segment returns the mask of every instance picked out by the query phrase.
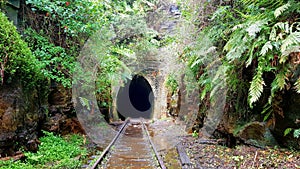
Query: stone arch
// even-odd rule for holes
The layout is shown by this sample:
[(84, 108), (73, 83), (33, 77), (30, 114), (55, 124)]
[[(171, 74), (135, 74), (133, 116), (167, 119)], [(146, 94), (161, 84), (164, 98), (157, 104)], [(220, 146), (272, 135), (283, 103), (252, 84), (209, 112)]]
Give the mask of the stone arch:
[[(153, 69), (145, 69), (137, 73), (133, 73), (132, 78), (132, 80), (130, 80), (123, 85), (125, 86), (120, 86), (120, 85), (112, 87), (112, 94), (113, 102), (110, 115), (111, 114), (114, 120), (115, 119), (121, 118), (122, 119), (120, 115), (120, 109), (119, 111), (120, 106), (123, 106), (123, 108), (130, 104), (129, 101), (130, 98), (125, 98), (127, 96), (122, 96), (121, 97), (120, 92), (129, 91), (130, 84), (135, 77), (138, 76), (141, 78), (145, 79), (149, 85), (151, 89), (151, 95), (149, 95), (150, 102), (152, 102), (151, 105), (151, 113), (147, 114), (150, 115), (145, 117), (149, 119), (155, 118), (159, 118), (164, 115), (162, 114), (167, 112), (165, 111), (166, 105), (166, 101), (164, 95), (165, 91), (164, 93), (165, 88), (163, 87), (164, 79), (163, 75), (159, 74), (159, 70)], [(119, 105), (121, 104), (119, 100), (119, 99), (123, 99), (123, 104), (125, 105)], [(127, 107), (129, 111), (133, 109)], [(133, 116), (136, 117), (138, 116)]]

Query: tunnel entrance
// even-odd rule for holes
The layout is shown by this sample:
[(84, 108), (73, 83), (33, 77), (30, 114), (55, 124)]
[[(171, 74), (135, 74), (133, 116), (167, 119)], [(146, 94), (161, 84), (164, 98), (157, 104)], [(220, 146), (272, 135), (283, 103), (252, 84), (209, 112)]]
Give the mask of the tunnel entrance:
[(117, 99), (117, 109), (119, 117), (124, 120), (124, 119), (128, 117), (137, 118), (142, 117), (148, 119), (152, 117), (154, 98), (152, 89), (149, 83), (144, 77), (139, 75), (135, 75), (132, 79), (132, 80), (126, 83), (124, 87), (121, 87), (118, 92)]

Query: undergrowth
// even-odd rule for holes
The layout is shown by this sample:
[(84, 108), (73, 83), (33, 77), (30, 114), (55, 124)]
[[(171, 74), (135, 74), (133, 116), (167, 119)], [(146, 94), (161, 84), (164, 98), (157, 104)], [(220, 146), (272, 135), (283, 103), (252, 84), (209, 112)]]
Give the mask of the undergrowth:
[(86, 157), (87, 153), (87, 149), (83, 147), (84, 143), (84, 138), (79, 135), (70, 135), (63, 138), (52, 133), (44, 131), (45, 136), (40, 138), (41, 143), (39, 149), (36, 153), (30, 152), (25, 152), (25, 160), (13, 161), (15, 160), (4, 161), (0, 161), (0, 169), (26, 169), (47, 168), (79, 168), (82, 164), (82, 160)]

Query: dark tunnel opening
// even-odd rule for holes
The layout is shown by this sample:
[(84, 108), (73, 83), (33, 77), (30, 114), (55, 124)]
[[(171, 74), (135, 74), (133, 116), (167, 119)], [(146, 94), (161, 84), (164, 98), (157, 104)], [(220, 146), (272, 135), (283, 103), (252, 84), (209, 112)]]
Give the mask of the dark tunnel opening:
[(132, 80), (126, 83), (125, 86), (120, 88), (117, 97), (117, 109), (119, 117), (123, 120), (128, 117), (135, 118), (144, 117), (142, 118), (150, 119), (152, 115), (154, 99), (153, 94), (152, 88), (148, 82), (143, 76), (135, 75), (132, 79)]

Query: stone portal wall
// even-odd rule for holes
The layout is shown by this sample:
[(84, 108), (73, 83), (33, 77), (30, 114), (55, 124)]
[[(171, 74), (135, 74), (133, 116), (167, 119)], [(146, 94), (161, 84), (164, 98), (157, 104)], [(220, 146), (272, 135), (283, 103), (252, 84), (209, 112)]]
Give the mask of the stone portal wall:
[[(165, 115), (166, 115), (166, 104), (167, 106), (166, 97), (166, 89), (164, 85), (164, 82), (166, 78), (164, 74), (162, 74), (160, 68), (160, 64), (163, 63), (159, 60), (156, 60), (144, 58), (146, 59), (141, 62), (142, 63), (138, 62), (133, 65), (129, 65), (130, 70), (131, 69), (132, 73), (132, 77), (136, 75), (138, 75), (142, 76), (147, 80), (151, 87), (153, 92), (154, 102), (152, 106), (153, 108), (153, 113), (152, 118), (159, 118)], [(113, 105), (111, 110), (115, 120), (116, 118), (117, 120), (117, 107), (116, 103), (118, 98), (117, 97), (118, 92), (121, 86), (112, 86), (112, 91)]]

